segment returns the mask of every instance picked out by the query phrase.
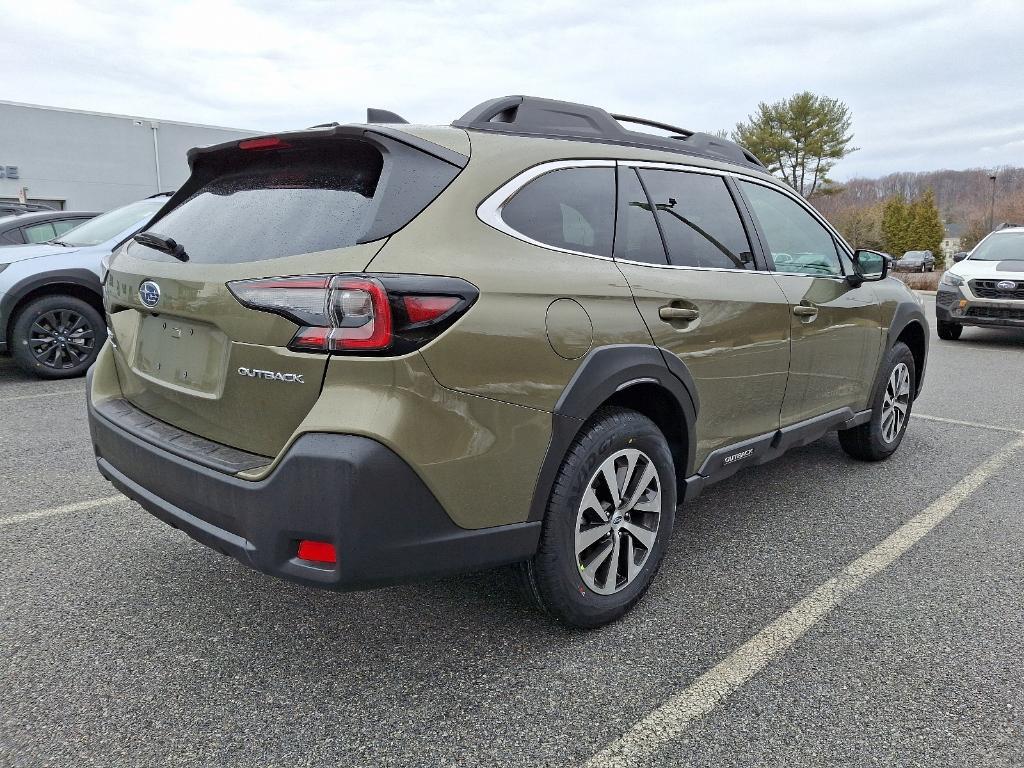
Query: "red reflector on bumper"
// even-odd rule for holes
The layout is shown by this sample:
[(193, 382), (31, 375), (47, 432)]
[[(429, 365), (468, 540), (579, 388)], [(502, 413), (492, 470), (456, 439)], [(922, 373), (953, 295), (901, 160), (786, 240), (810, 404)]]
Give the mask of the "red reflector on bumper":
[(315, 562), (334, 564), (337, 562), (336, 557), (336, 551), (334, 545), (330, 542), (307, 540), (303, 540), (299, 542), (297, 554), (298, 558)]

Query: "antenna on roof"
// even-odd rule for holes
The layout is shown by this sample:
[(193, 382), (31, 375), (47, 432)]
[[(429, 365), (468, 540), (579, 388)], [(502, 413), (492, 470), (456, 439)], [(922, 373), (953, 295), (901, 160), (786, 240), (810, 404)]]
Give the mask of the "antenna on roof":
[(395, 113), (387, 110), (372, 108), (367, 108), (367, 123), (400, 124), (408, 124), (408, 121)]

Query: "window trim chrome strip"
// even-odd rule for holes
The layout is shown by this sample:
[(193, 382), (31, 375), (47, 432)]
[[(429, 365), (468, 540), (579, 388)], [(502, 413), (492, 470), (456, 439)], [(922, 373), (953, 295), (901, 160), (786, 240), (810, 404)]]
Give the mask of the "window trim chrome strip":
[(552, 171), (570, 168), (605, 167), (623, 167), (692, 172), (732, 178), (758, 184), (788, 196), (829, 232), (846, 251), (848, 259), (854, 251), (841, 235), (811, 206), (796, 193), (779, 184), (738, 171), (710, 168), (682, 163), (669, 163), (657, 161), (609, 159), (575, 159), (567, 160), (545, 161), (522, 171), (500, 186), (479, 204), (476, 211), (478, 219), (489, 226), (522, 242), (557, 252), (597, 259), (653, 268), (804, 277), (845, 281), (848, 275), (820, 275), (772, 270), (722, 268), (650, 263), (631, 260), (563, 248), (538, 241), (511, 227), (502, 217), (501, 213), (504, 206), (530, 182)]
[(541, 176), (553, 171), (570, 168), (605, 167), (615, 169), (616, 161), (612, 159), (580, 159), (543, 162), (521, 172), (505, 183), (487, 197), (477, 208), (477, 217), (484, 223), (520, 241), (553, 251), (609, 261), (614, 261), (613, 257), (558, 247), (535, 240), (510, 226), (501, 216), (502, 209), (528, 184)]

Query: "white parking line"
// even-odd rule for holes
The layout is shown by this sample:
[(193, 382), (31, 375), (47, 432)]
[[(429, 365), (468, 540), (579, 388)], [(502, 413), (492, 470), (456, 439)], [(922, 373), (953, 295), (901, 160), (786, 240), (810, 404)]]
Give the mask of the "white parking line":
[(837, 576), (824, 583), (714, 667), (641, 720), (628, 731), (595, 755), (586, 764), (586, 768), (599, 768), (641, 765), (666, 743), (679, 736), (692, 721), (709, 713), (771, 662), (796, 643), (807, 631), (871, 578), (885, 569), (952, 513), (994, 473), (1006, 464), (1017, 450), (1024, 448), (1024, 437), (1020, 437), (998, 451), (939, 498), (904, 524), (874, 548), (851, 563)]
[(0, 397), (0, 404), (8, 402), (14, 402), (42, 398), (56, 396), (67, 396), (74, 395), (84, 397), (85, 389), (76, 389), (54, 392), (49, 392), (27, 395), (23, 395), (8, 397)]
[(1024, 429), (992, 425), (970, 421), (959, 420), (917, 413), (913, 413), (911, 419), (918, 418), (924, 420), (983, 429), (1018, 434), (1024, 434)]
[(46, 517), (83, 511), (100, 507), (128, 500), (124, 495), (118, 495), (106, 497), (49, 508), (6, 517), (0, 517), (0, 527), (16, 524)]

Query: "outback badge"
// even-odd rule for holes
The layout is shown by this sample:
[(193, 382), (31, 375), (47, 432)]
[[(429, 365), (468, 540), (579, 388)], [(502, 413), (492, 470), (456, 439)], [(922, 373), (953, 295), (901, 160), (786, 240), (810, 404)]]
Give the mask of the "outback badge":
[(305, 384), (303, 374), (287, 373), (258, 369), (254, 369), (243, 367), (239, 367), (237, 371), (239, 375), (248, 377), (279, 381), (290, 383), (296, 383)]

